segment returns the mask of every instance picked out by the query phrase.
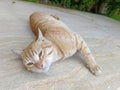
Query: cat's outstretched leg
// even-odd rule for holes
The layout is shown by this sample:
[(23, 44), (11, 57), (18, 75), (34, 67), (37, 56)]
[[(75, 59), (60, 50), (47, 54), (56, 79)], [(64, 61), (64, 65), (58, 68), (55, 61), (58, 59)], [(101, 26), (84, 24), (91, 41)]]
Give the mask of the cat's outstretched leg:
[(93, 74), (98, 75), (101, 73), (101, 69), (100, 68), (97, 64), (90, 50), (85, 42), (82, 38), (83, 37), (81, 37), (78, 35), (76, 35), (76, 39), (78, 51), (84, 56), (87, 66), (87, 67)]

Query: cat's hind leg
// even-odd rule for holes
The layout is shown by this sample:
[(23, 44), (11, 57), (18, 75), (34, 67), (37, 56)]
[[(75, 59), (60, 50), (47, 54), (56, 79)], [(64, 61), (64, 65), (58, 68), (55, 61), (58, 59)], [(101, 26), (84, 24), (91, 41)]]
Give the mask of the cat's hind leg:
[(76, 34), (76, 42), (78, 43), (76, 43), (78, 51), (82, 54), (85, 59), (85, 63), (87, 64), (87, 67), (93, 74), (98, 75), (101, 73), (101, 69), (100, 68), (97, 64), (90, 50), (85, 42), (82, 38), (81, 36), (80, 38), (80, 36)]

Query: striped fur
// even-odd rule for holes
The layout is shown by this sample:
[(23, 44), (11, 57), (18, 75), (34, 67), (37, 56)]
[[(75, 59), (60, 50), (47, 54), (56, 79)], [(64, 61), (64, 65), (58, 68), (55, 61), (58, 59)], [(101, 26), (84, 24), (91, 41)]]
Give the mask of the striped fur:
[[(84, 40), (83, 40), (81, 36), (80, 36), (76, 33), (71, 31), (64, 23), (60, 21), (59, 17), (56, 16), (43, 13), (35, 12), (30, 17), (30, 23), (32, 30), (36, 37), (36, 39), (26, 48), (24, 50), (22, 54), (23, 62), (27, 69), (32, 71), (43, 72), (48, 71), (52, 63), (57, 61), (62, 60), (71, 56), (77, 52), (78, 50), (85, 58), (85, 60), (88, 68), (93, 74), (97, 74), (100, 72), (100, 68), (96, 63), (92, 54)], [(30, 65), (26, 65), (28, 64), (28, 62), (32, 62), (34, 64)], [(42, 50), (42, 54), (40, 57), (39, 55)], [(40, 37), (43, 37), (43, 40), (40, 39)], [(26, 62), (27, 60), (29, 61), (27, 62)], [(41, 33), (42, 35), (39, 34)], [(32, 63), (29, 63), (30, 64)]]

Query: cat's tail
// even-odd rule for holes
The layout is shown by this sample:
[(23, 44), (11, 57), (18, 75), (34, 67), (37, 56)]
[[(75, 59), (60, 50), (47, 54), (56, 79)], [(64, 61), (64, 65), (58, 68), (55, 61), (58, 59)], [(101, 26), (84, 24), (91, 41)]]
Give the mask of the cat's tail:
[(56, 15), (51, 14), (49, 15), (58, 20), (60, 20), (60, 18)]

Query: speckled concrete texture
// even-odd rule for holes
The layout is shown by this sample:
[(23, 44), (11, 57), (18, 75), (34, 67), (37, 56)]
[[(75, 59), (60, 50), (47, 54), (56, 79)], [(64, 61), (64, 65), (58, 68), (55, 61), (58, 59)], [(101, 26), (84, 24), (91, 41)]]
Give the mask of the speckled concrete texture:
[[(0, 0), (0, 90), (120, 90), (120, 22), (114, 20), (104, 16), (87, 13), (78, 11), (71, 10), (54, 7), (28, 2), (17, 0)], [(21, 50), (25, 48), (30, 42), (34, 40), (34, 36), (31, 30), (29, 23), (29, 17), (31, 13), (35, 12), (36, 11), (45, 12), (57, 15), (61, 18), (62, 21), (70, 27), (72, 31), (74, 31), (78, 33), (84, 38), (96, 59), (97, 63), (102, 67), (102, 74), (98, 76), (95, 76), (91, 74), (85, 66), (81, 57), (77, 54), (63, 61), (56, 63), (51, 67), (49, 72), (45, 74), (43, 74), (33, 73), (26, 70), (23, 66), (20, 58), (11, 51), (13, 49), (17, 49)], [(15, 1), (15, 3), (12, 2)]]

